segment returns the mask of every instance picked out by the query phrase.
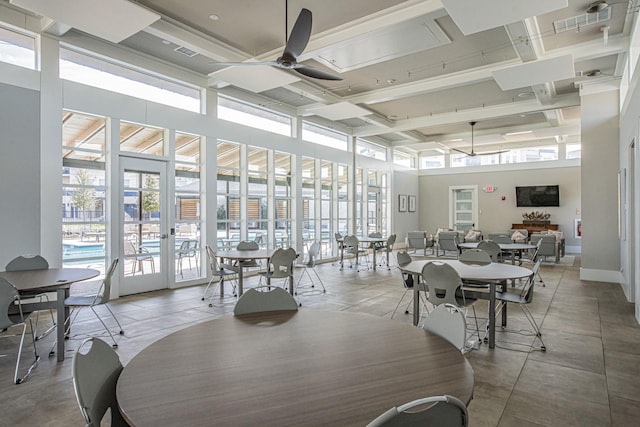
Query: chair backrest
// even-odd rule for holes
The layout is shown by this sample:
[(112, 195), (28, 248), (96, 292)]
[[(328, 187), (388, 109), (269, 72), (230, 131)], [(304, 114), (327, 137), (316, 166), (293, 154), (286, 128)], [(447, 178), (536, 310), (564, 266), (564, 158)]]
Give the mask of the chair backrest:
[(254, 241), (240, 241), (236, 247), (237, 250), (258, 250), (259, 248), (259, 244)]
[[(435, 306), (446, 303), (452, 304), (456, 306), (460, 306), (464, 305), (464, 295), (462, 292), (462, 281), (455, 269), (448, 264), (436, 261), (433, 261), (426, 264), (422, 270), (422, 278), (428, 288), (427, 299)], [(455, 296), (459, 291), (460, 297)]]
[(426, 242), (425, 241), (425, 236), (426, 236), (424, 231), (411, 231), (407, 233), (407, 241), (408, 247), (415, 249), (425, 249)]
[(491, 240), (483, 240), (478, 243), (477, 248), (482, 250), (486, 252), (490, 255), (492, 262), (499, 262), (499, 256), (501, 252), (500, 246), (495, 241)]
[(465, 346), (467, 329), (465, 316), (455, 305), (449, 304), (441, 304), (430, 312), (428, 316), (424, 321), (423, 328), (442, 337), (455, 346), (458, 350), (462, 351)]
[(259, 245), (259, 246), (264, 244), (264, 235), (262, 234), (256, 234), (255, 238), (252, 240)]
[(101, 297), (101, 303), (106, 303), (110, 301), (110, 297), (111, 281), (113, 275), (116, 269), (119, 259), (115, 258), (110, 265), (108, 269), (105, 274), (99, 294)]
[(510, 234), (506, 233), (491, 233), (488, 235), (488, 239), (493, 241), (497, 243), (512, 243), (511, 236)]
[(15, 301), (19, 299), (19, 292), (10, 282), (3, 278), (0, 278), (0, 330), (3, 330), (15, 324), (9, 317), (9, 309), (14, 306)]
[(259, 291), (253, 288), (247, 290), (238, 300), (234, 308), (234, 315), (240, 315), (259, 312), (280, 311), (293, 311), (298, 310), (298, 305), (293, 296), (281, 287), (272, 287), (271, 291)]
[(541, 262), (539, 258), (535, 263), (532, 269), (532, 274), (529, 278), (527, 282), (523, 287), (520, 294), (521, 298), (520, 302), (528, 304), (533, 301), (533, 295), (534, 289), (535, 279), (538, 274)]
[(359, 239), (354, 235), (346, 235), (343, 240), (345, 248), (357, 249), (359, 245)]
[(410, 263), (412, 260), (411, 256), (406, 252), (404, 251), (399, 251), (397, 255), (397, 261), (399, 266), (403, 266)]
[(457, 250), (459, 241), (459, 235), (457, 231), (441, 231), (438, 235), (438, 243), (441, 250)]
[(217, 260), (214, 252), (210, 245), (206, 245), (206, 249), (207, 257), (211, 270), (212, 275), (217, 275), (219, 270)]
[(280, 248), (274, 252), (269, 261), (272, 267), (272, 278), (285, 278), (290, 276), (292, 272), (293, 263), (297, 256), (296, 252), (291, 248), (286, 249)]
[[(463, 402), (453, 396), (443, 395), (419, 399), (400, 406), (392, 408), (387, 411), (369, 423), (366, 427), (383, 427), (406, 426), (429, 426), (464, 427), (468, 426), (468, 412), (466, 407)], [(425, 407), (419, 411), (412, 410), (419, 407)]]
[(182, 241), (179, 251), (179, 254), (185, 255), (189, 253), (190, 245), (191, 240), (186, 240)]
[(394, 251), (393, 250), (393, 249), (397, 236), (396, 234), (391, 234), (388, 238), (386, 244), (386, 248), (388, 252)]
[(538, 251), (538, 255), (549, 256), (554, 256), (556, 252), (556, 236), (551, 234), (541, 234), (533, 233), (530, 240), (531, 244), (537, 244), (539, 240), (542, 240)]
[(39, 255), (22, 255), (13, 259), (6, 265), (5, 270), (10, 271), (40, 270), (49, 268), (49, 264), (45, 258)]
[(307, 267), (314, 267), (316, 263), (316, 259), (319, 253), (320, 249), (320, 245), (318, 241), (314, 240), (310, 247), (308, 251), (308, 259), (306, 263)]
[(138, 253), (134, 246), (132, 242), (128, 240), (124, 240), (124, 252), (125, 256), (135, 255)]
[(458, 259), (463, 262), (471, 264), (490, 264), (492, 261), (490, 254), (482, 249), (477, 248), (465, 250), (461, 253)]
[[(97, 338), (92, 337), (85, 340), (80, 346), (74, 355), (72, 363), (72, 372), (73, 382), (76, 398), (87, 426), (99, 426), (102, 419), (109, 408), (111, 413), (111, 425), (127, 425), (119, 412), (116, 397), (116, 384), (123, 367), (116, 352), (105, 342)], [(86, 354), (81, 353), (85, 345), (90, 342), (91, 347)]]

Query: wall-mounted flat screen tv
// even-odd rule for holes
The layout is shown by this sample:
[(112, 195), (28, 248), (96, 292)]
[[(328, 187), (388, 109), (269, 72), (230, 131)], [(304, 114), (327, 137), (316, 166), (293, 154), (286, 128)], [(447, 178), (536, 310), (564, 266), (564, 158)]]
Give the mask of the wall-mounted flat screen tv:
[(516, 187), (516, 201), (517, 207), (556, 207), (560, 206), (559, 201), (559, 185), (546, 185), (544, 186), (526, 186)]

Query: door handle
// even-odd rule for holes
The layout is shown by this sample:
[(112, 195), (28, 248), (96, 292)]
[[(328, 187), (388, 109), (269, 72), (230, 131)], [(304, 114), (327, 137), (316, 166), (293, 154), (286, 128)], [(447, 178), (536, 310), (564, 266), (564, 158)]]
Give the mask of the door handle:
[(166, 234), (161, 234), (160, 237), (161, 239), (165, 239), (168, 238), (168, 234), (164, 233)]

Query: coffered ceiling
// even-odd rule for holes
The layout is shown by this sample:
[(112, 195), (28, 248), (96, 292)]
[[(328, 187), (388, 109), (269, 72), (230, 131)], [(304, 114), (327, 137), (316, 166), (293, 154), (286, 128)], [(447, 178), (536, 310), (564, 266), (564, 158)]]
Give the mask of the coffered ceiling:
[[(183, 1), (161, 0), (102, 0), (114, 8), (135, 5), (157, 14), (160, 18), (117, 43), (207, 77), (209, 84), (224, 93), (245, 94), (276, 110), (285, 107), (308, 119), (326, 122), (330, 119), (352, 129), (354, 135), (419, 152), (445, 152), (450, 148), (468, 149), (470, 142), (470, 121), (476, 121), (475, 143), (478, 153), (533, 141), (543, 144), (580, 141), (580, 92), (618, 84), (629, 44), (629, 33), (637, 12), (636, 1), (612, 1), (600, 13), (586, 14), (590, 0), (375, 0), (195, 0)], [(342, 81), (319, 80), (269, 66), (217, 66), (217, 62), (272, 61), (281, 55), (288, 35), (302, 7), (312, 11), (313, 21), (310, 41), (298, 61), (340, 76)], [(80, 29), (65, 21), (69, 0), (1, 0), (15, 8), (26, 7), (37, 15), (37, 3), (61, 2), (54, 20), (69, 29), (58, 34), (62, 39), (91, 31), (90, 25)]]

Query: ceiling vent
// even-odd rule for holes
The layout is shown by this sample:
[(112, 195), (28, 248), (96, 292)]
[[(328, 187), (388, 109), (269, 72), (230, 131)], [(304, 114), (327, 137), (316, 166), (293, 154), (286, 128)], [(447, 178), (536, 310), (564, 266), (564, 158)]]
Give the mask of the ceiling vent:
[(553, 23), (554, 29), (556, 34), (568, 31), (579, 31), (580, 28), (611, 20), (611, 8), (608, 7), (596, 13), (587, 13), (556, 21)]
[(189, 57), (193, 57), (197, 55), (198, 53), (194, 51), (183, 46), (180, 46), (174, 49), (174, 51), (175, 51)]

